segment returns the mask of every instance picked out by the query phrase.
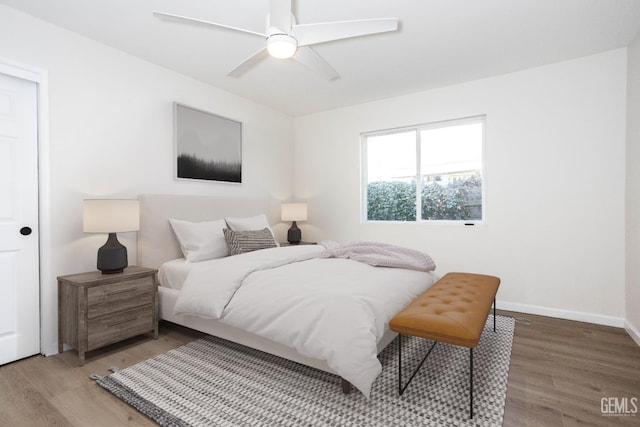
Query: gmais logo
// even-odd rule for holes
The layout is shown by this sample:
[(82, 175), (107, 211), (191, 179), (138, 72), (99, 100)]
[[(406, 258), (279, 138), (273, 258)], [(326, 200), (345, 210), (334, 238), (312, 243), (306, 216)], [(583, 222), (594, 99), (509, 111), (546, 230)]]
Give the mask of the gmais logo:
[(614, 397), (603, 397), (601, 400), (601, 413), (605, 416), (635, 416), (638, 412), (638, 397), (620, 397), (622, 398)]

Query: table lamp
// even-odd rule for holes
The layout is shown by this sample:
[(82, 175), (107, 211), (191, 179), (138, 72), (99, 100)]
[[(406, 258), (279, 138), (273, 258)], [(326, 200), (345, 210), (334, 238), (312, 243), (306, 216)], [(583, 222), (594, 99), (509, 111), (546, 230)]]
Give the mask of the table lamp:
[(121, 273), (128, 266), (127, 251), (126, 247), (119, 242), (116, 235), (117, 232), (139, 231), (139, 201), (128, 199), (92, 199), (83, 201), (83, 232), (88, 233), (108, 233), (108, 238), (105, 244), (98, 250), (97, 259), (97, 269), (106, 274)]
[(292, 221), (291, 228), (288, 230), (287, 239), (290, 244), (299, 244), (301, 240), (301, 231), (297, 226), (297, 221), (306, 221), (308, 212), (306, 203), (285, 203), (281, 205), (281, 221)]

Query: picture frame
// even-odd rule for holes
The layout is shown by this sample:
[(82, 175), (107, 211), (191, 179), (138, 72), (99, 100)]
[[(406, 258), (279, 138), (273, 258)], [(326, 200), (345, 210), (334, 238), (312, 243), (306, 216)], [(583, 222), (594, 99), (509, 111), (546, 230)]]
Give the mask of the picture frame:
[(176, 102), (174, 102), (174, 177), (179, 180), (201, 180), (234, 183), (242, 183), (242, 123), (234, 120)]

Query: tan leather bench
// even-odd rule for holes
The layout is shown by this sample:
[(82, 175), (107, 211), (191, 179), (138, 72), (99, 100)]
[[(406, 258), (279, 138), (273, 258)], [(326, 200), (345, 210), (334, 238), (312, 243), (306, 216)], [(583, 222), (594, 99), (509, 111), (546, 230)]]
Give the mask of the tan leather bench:
[[(390, 320), (390, 329), (398, 333), (399, 357), (399, 394), (402, 395), (404, 391), (438, 342), (467, 347), (470, 349), (470, 418), (473, 418), (473, 350), (478, 344), (493, 304), (493, 328), (495, 333), (495, 298), (500, 282), (499, 277), (468, 273), (447, 273), (430, 288), (420, 295)], [(402, 386), (402, 362), (401, 345), (402, 334), (434, 340), (434, 343), (406, 384)]]

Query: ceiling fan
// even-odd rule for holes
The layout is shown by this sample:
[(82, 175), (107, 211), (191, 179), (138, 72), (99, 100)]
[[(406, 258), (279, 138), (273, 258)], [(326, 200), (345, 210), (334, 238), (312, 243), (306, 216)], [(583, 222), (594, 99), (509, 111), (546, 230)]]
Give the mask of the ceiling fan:
[(269, 12), (267, 17), (266, 32), (262, 33), (190, 17), (165, 12), (153, 11), (154, 15), (160, 18), (183, 21), (190, 23), (222, 28), (261, 37), (265, 40), (265, 46), (245, 60), (228, 73), (229, 76), (238, 77), (269, 55), (276, 58), (285, 59), (292, 58), (329, 80), (333, 80), (340, 77), (333, 67), (314, 51), (310, 46), (331, 41), (398, 30), (398, 18), (368, 19), (320, 23), (312, 24), (297, 24), (292, 13), (291, 0), (269, 0)]

